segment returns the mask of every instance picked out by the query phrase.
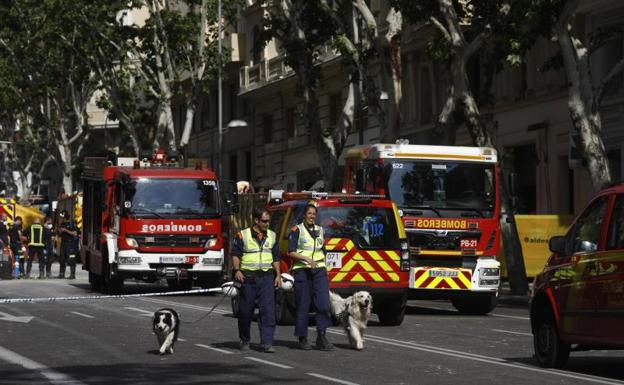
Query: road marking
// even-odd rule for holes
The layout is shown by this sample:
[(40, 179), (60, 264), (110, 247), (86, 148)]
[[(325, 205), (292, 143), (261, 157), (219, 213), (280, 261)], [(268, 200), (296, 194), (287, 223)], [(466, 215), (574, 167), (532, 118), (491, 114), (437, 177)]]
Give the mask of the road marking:
[(178, 338), (178, 341), (184, 342), (188, 341), (186, 339)]
[(0, 320), (13, 322), (24, 323), (28, 323), (35, 317), (31, 316), (14, 316), (10, 314), (2, 312), (0, 312)]
[(259, 359), (260, 358), (250, 357), (247, 356), (243, 358), (250, 360), (262, 363), (284, 369), (292, 369), (292, 367), (290, 366), (285, 365), (276, 363), (270, 361)]
[[(558, 376), (568, 378), (583, 380), (601, 384), (616, 385), (624, 385), (623, 381), (614, 380), (609, 378), (588, 375), (578, 374), (552, 369), (545, 369), (523, 364), (511, 362), (505, 359), (449, 349), (398, 340), (367, 334), (365, 340), (416, 350), (437, 354), (468, 360), (476, 361), (486, 363), (507, 367)], [(346, 334), (337, 330), (327, 329), (328, 332), (340, 335)]]
[(141, 315), (144, 316), (153, 316), (153, 312), (147, 311), (142, 309), (131, 307), (125, 307), (125, 309), (136, 311), (142, 313)]
[(74, 311), (69, 312), (79, 316), (86, 318), (92, 319), (96, 317), (82, 313)]
[(201, 347), (207, 349), (219, 352), (225, 354), (233, 354), (233, 352), (222, 349), (216, 348), (208, 345), (200, 344), (195, 344), (195, 346)]
[(489, 315), (497, 317), (513, 319), (524, 320), (530, 320), (530, 317), (515, 316), (496, 314), (492, 313)]
[(305, 373), (308, 375), (322, 379), (329, 381), (346, 385), (360, 385), (356, 383), (343, 380), (315, 373)]
[(520, 332), (510, 331), (498, 329), (492, 329), (492, 331), (503, 333), (513, 334), (527, 336), (532, 336), (534, 335), (530, 333), (526, 333)]
[(49, 380), (52, 384), (59, 385), (85, 385), (85, 384), (69, 376), (54, 370), (48, 367), (0, 346), (0, 359), (12, 364), (18, 365), (26, 369), (36, 372)]
[[(177, 302), (173, 302), (162, 300), (143, 298), (139, 299), (143, 301), (157, 303), (167, 305), (183, 307), (195, 310), (208, 311), (212, 308), (209, 307), (205, 307), (197, 305), (186, 304)], [(215, 313), (226, 315), (232, 312), (216, 308), (212, 311)]]

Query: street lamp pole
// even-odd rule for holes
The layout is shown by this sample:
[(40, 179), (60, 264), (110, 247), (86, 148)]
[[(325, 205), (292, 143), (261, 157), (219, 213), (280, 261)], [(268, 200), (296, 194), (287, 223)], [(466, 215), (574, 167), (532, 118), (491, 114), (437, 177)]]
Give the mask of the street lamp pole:
[(222, 78), (221, 71), (222, 35), (222, 16), (221, 14), (222, 4), (221, 0), (218, 0), (217, 5), (217, 15), (218, 37), (218, 105), (218, 109), (217, 113), (218, 117), (218, 177), (222, 179), (223, 177), (223, 135), (222, 108)]

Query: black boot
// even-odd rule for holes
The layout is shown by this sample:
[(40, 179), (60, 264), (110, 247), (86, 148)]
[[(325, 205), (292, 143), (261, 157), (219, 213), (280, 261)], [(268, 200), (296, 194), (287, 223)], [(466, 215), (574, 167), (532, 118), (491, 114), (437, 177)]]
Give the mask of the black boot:
[(311, 350), (312, 348), (306, 337), (299, 337), (299, 348), (302, 350)]
[(324, 351), (329, 351), (333, 349), (333, 345), (327, 340), (326, 333), (325, 331), (317, 331), (316, 345), (317, 349)]

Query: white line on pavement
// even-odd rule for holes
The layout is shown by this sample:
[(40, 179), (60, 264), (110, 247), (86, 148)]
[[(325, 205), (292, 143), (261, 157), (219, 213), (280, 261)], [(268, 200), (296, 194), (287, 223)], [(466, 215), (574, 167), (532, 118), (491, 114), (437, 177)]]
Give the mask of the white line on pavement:
[(246, 359), (270, 365), (284, 369), (292, 369), (292, 367), (290, 366), (285, 365), (276, 363), (269, 361), (260, 359), (253, 357), (243, 357)]
[(178, 341), (184, 342), (188, 341), (186, 339), (178, 338)]
[[(143, 301), (157, 303), (166, 305), (183, 307), (191, 309), (205, 311), (209, 311), (212, 307), (207, 307), (176, 302), (147, 298), (139, 298)], [(217, 308), (212, 312), (220, 314), (231, 314), (231, 311), (228, 311)]]
[[(481, 355), (460, 351), (421, 344), (402, 341), (368, 334), (365, 339), (367, 340), (390, 345), (437, 354), (463, 359), (487, 363), (501, 366), (547, 374), (597, 383), (611, 385), (623, 385), (624, 382), (604, 377), (580, 374), (572, 374), (574, 373), (550, 369), (545, 369), (518, 363), (511, 362), (501, 358)], [(334, 334), (345, 335), (344, 333), (336, 330), (328, 329), (327, 331)]]
[(515, 316), (506, 315), (490, 313), (491, 316), (505, 318), (523, 320), (530, 320), (530, 318), (529, 317)]
[(327, 376), (315, 373), (305, 373), (308, 375), (322, 379), (329, 381), (346, 385), (357, 385), (359, 384), (355, 383)]
[(12, 364), (18, 365), (24, 368), (38, 373), (47, 379), (53, 384), (58, 385), (85, 385), (85, 384), (62, 373), (56, 371), (40, 363), (36, 362), (7, 349), (0, 347), (0, 359)]
[(90, 315), (74, 311), (69, 312), (79, 316), (86, 318), (93, 319), (91, 318), (95, 318), (95, 317)]
[(504, 333), (520, 335), (527, 336), (533, 336), (533, 334), (529, 333), (518, 332), (505, 330), (497, 329), (493, 329), (491, 330), (496, 332), (503, 333)]
[(153, 312), (147, 311), (142, 309), (131, 307), (123, 307), (126, 309), (136, 311), (142, 313), (141, 315), (146, 316), (150, 316), (150, 318), (153, 314)]
[(201, 347), (207, 349), (219, 352), (225, 354), (233, 354), (233, 352), (222, 349), (216, 348), (208, 345), (200, 344), (195, 344), (195, 346)]

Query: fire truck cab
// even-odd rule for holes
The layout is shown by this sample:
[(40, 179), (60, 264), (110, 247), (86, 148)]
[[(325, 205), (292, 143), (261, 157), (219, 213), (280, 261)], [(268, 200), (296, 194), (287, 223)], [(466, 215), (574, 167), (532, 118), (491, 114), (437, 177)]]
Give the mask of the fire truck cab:
[(353, 147), (347, 151), (345, 162), (344, 193), (382, 194), (396, 203), (406, 231), (413, 265), (409, 276), (410, 299), (449, 299), (460, 312), (468, 314), (486, 314), (496, 306), (500, 281), (500, 264), (496, 258), (499, 251), (500, 226), (499, 169), (496, 150), (491, 148), (447, 146), (412, 145), (402, 143), (398, 144), (376, 144)]
[(93, 289), (116, 292), (120, 290), (125, 279), (132, 278), (152, 282), (164, 278), (173, 289), (189, 289), (195, 284), (206, 287), (217, 284), (222, 277), (227, 242), (228, 224), (227, 218), (233, 199), (224, 199), (224, 187), (213, 172), (198, 165), (194, 168), (183, 168), (178, 165), (176, 153), (167, 154), (162, 150), (151, 156), (144, 155), (142, 159), (120, 158), (116, 166), (104, 158), (86, 158), (83, 179), (83, 225), (81, 241), (81, 257), (84, 269), (89, 271), (89, 279)]
[[(289, 271), (293, 262), (288, 256), (288, 238), (291, 228), (303, 220), (304, 208), (310, 202), (318, 207), (317, 222), (324, 229), (326, 258), (330, 290), (347, 297), (360, 289), (369, 291), (373, 297), (373, 312), (377, 313), (382, 324), (387, 325), (398, 325), (402, 323), (405, 314), (410, 270), (408, 246), (405, 232), (396, 207), (391, 201), (382, 196), (307, 192), (293, 193), (273, 190), (269, 192), (270, 202), (268, 208), (271, 213), (270, 227), (278, 236), (282, 258), (282, 271)], [(295, 313), (294, 292), (276, 291), (276, 309), (278, 322), (282, 324), (293, 323)]]

